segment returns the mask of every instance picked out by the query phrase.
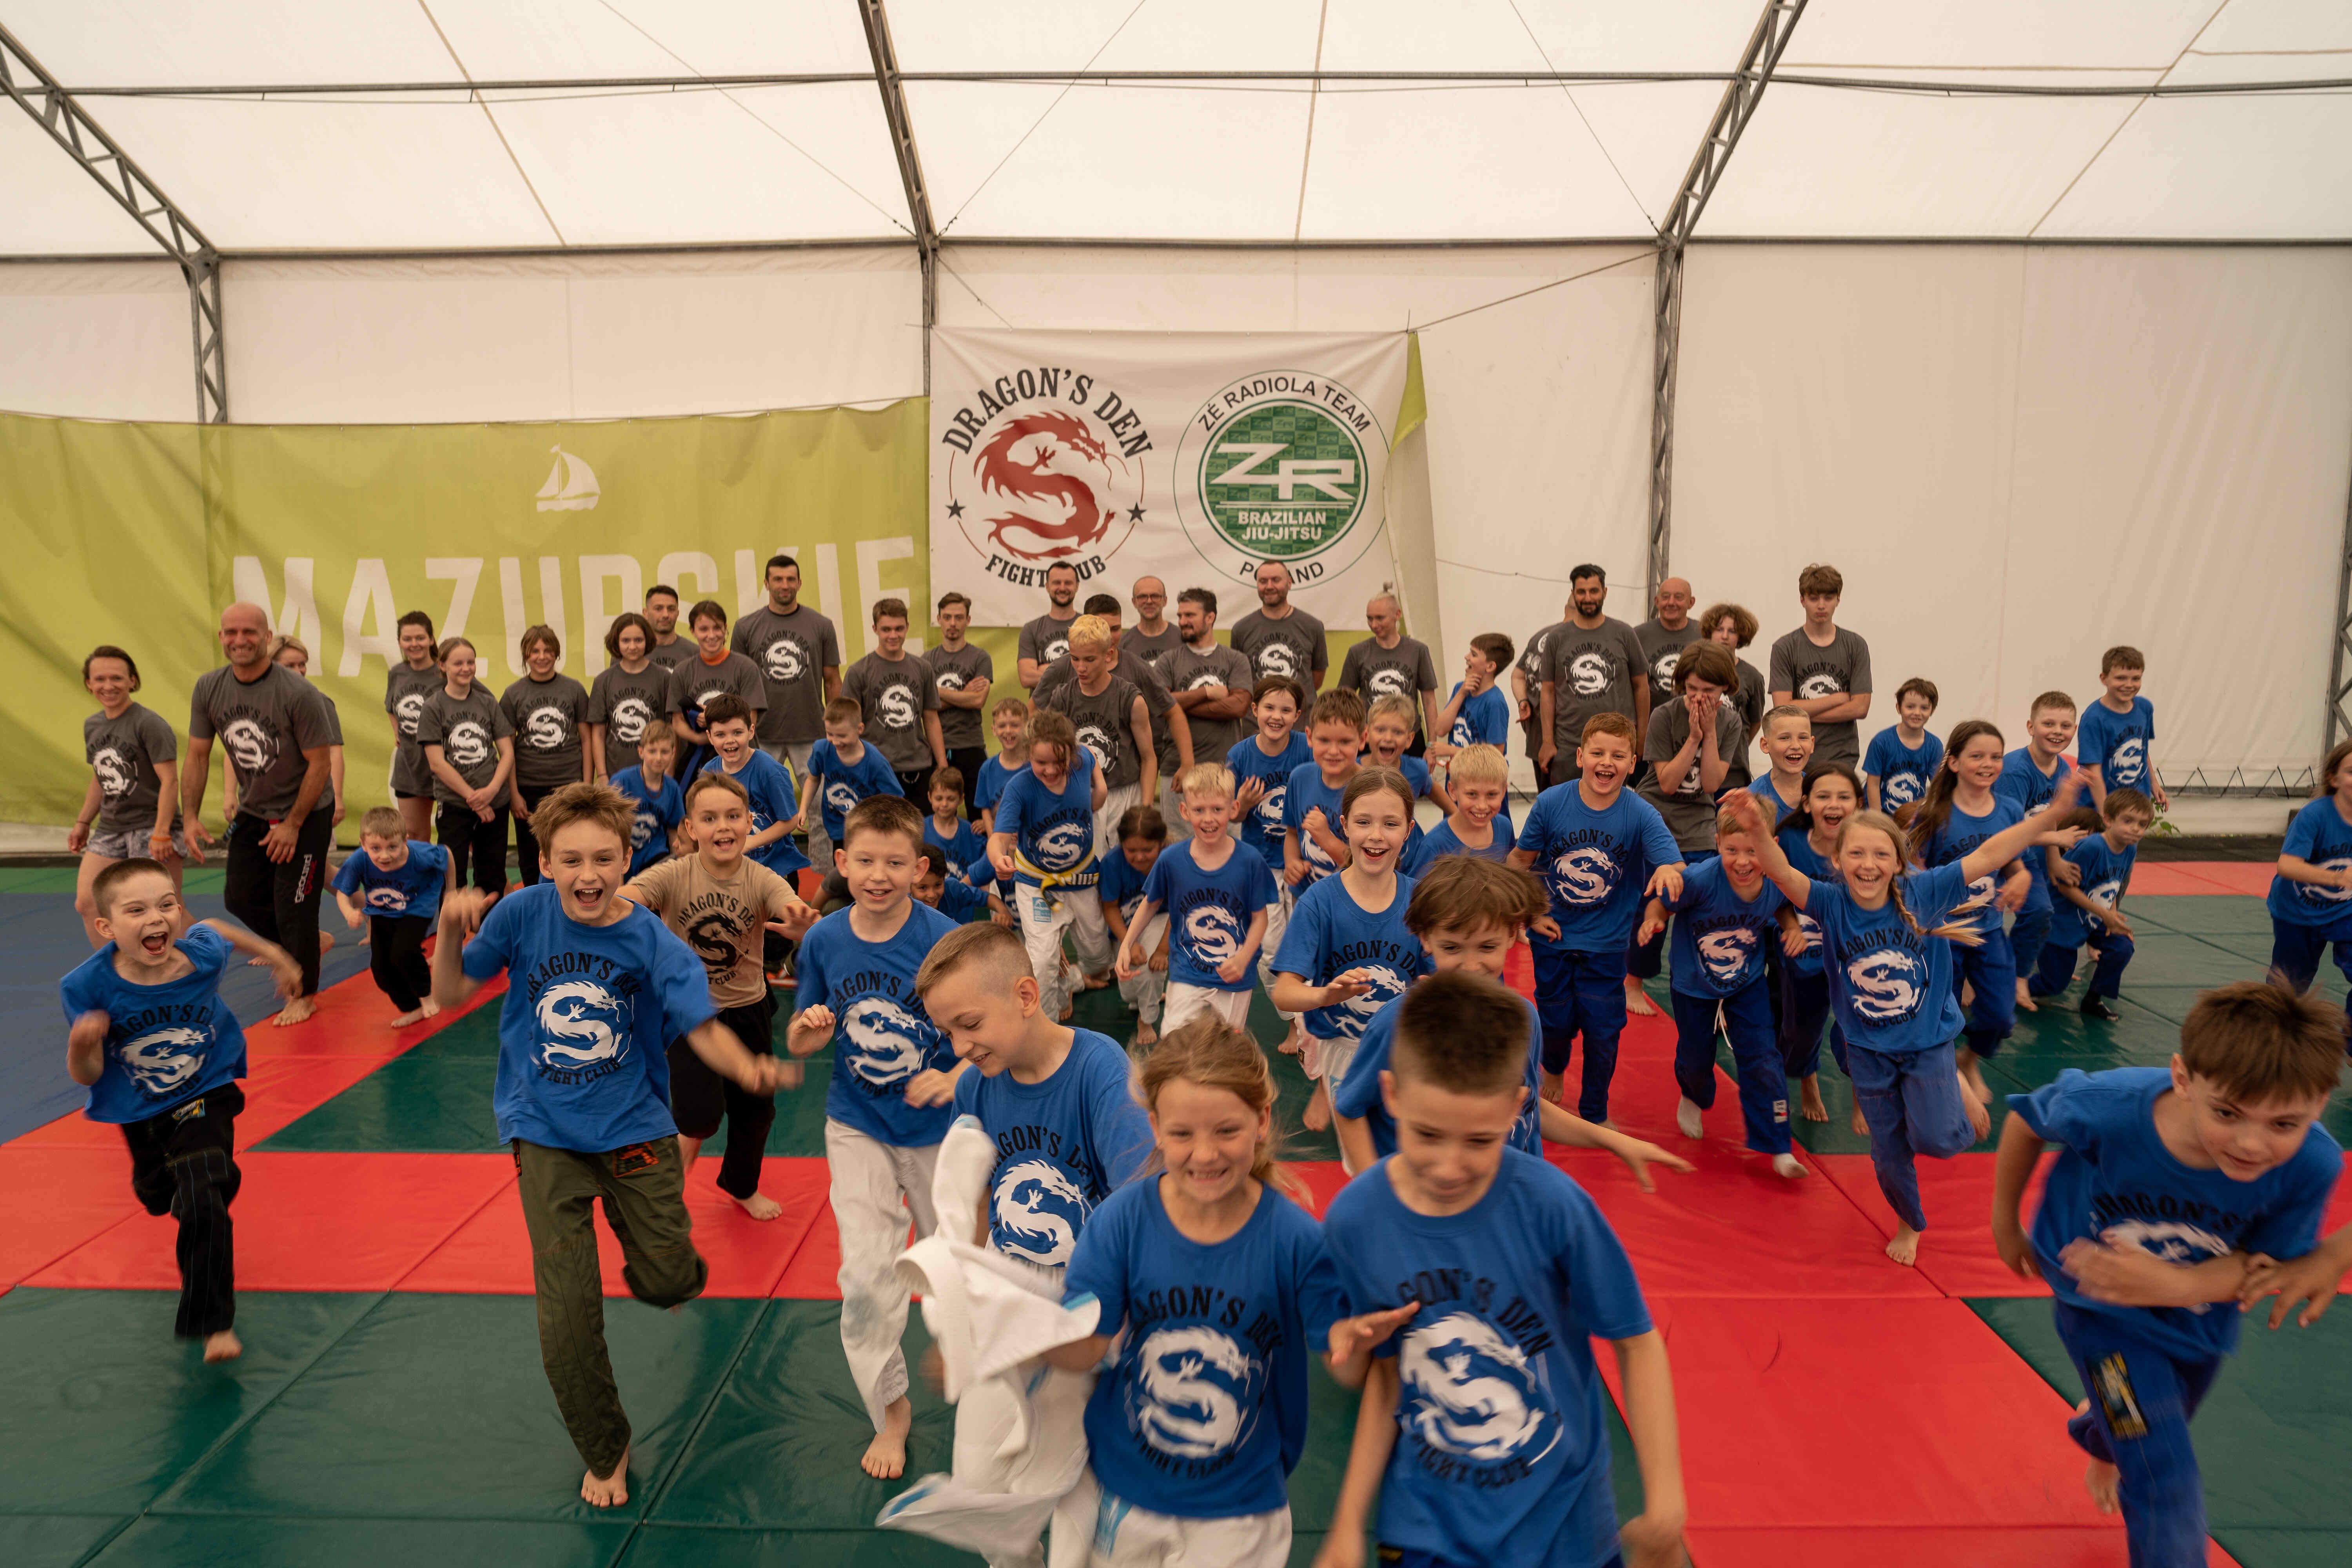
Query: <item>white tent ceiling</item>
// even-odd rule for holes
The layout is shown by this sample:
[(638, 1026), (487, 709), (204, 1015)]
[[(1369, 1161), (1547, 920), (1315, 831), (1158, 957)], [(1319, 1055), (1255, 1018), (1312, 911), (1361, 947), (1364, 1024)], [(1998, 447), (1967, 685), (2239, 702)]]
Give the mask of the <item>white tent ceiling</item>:
[[(381, 251), (876, 240), (913, 232), (856, 0), (9, 0), (0, 22), (62, 83), (222, 251)], [(891, 0), (888, 15), (931, 208), (944, 238), (1294, 242), (1641, 238), (1655, 232), (1756, 21), (1761, 0), (1605, 5), (1578, 0)], [(2317, 0), (1812, 0), (1696, 232), (1699, 237), (2352, 241), (2352, 88), (2152, 97), (2147, 89), (2352, 79), (2352, 4)], [(152, 243), (26, 116), (0, 116), (0, 255), (152, 253)], [(1479, 73), (1448, 79), (1344, 79), (1339, 72)], [(1710, 79), (1561, 81), (1552, 74)], [(847, 79), (751, 84), (776, 75)]]

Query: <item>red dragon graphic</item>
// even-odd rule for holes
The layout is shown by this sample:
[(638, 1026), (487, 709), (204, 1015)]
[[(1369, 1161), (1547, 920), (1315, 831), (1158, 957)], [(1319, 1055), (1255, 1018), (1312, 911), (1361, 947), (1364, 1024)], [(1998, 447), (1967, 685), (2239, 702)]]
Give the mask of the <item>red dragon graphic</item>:
[[(988, 519), (988, 538), (1006, 553), (1029, 560), (1052, 560), (1081, 553), (1102, 540), (1118, 516), (1098, 501), (1096, 489), (1083, 479), (1050, 467), (1066, 454), (1088, 466), (1107, 488), (1115, 459), (1077, 416), (1051, 411), (1024, 415), (1003, 423), (975, 453), (971, 466), (983, 491), (1013, 503), (1010, 514)], [(1024, 443), (1031, 443), (1025, 460), (1018, 455)], [(1030, 507), (1047, 510), (1048, 516), (1034, 515)], [(1063, 514), (1057, 521), (1049, 514), (1057, 507)], [(1025, 536), (1019, 544), (1009, 535)]]

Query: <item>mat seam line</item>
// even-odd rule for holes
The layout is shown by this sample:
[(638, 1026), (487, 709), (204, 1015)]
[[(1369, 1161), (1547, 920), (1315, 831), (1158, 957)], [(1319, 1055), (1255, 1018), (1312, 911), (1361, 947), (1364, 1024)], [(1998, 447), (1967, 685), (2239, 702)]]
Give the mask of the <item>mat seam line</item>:
[(761, 1310), (753, 1315), (739, 1341), (736, 1350), (663, 1475), (656, 1481), (644, 1509), (632, 1524), (628, 1537), (612, 1562), (617, 1563), (667, 1496), (685, 1460), (747, 1353), (752, 1342), (775, 1309), (772, 1298), (761, 1300)]
[(426, 1248), (421, 1256), (386, 1289), (386, 1294), (399, 1293), (407, 1281), (421, 1270), (463, 1230), (477, 1219), (510, 1189), (519, 1184), (519, 1172), (509, 1170), (500, 1184), (474, 1208), (467, 1213), (452, 1229)]

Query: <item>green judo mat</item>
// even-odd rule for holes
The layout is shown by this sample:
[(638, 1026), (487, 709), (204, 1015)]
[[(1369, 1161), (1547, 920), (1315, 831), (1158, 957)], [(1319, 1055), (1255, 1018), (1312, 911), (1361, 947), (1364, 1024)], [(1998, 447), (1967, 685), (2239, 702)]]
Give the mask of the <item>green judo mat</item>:
[[(676, 1563), (876, 1564), (904, 1568), (978, 1561), (918, 1537), (870, 1528), (883, 1503), (908, 1482), (875, 1482), (856, 1468), (869, 1429), (839, 1348), (837, 1303), (702, 1300), (674, 1314), (609, 1302), (606, 1327), (619, 1385), (635, 1426), (627, 1504), (601, 1513), (578, 1500), (580, 1470), (540, 1368), (532, 1301), (509, 1296), (252, 1294), (239, 1301), (245, 1359), (210, 1369), (163, 1332), (170, 1298), (154, 1293), (18, 1290), (0, 1299), (0, 1560), (18, 1568), (96, 1564), (357, 1564)], [(1355, 1400), (1315, 1371), (1306, 1456), (1291, 1481), (1298, 1565), (1310, 1562), (1332, 1508), (1353, 1426)], [(908, 1477), (948, 1467), (953, 1413), (918, 1378)], [(1630, 1441), (1610, 1415), (1621, 1518), (1641, 1506)], [(906, 1340), (911, 1363), (929, 1344), (917, 1314)]]

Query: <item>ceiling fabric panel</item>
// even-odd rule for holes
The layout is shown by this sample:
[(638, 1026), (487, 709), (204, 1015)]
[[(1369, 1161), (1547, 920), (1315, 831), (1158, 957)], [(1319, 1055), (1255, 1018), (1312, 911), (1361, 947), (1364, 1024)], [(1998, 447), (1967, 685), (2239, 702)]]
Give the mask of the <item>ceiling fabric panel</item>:
[(161, 252), (155, 241), (43, 128), (0, 98), (0, 255), (56, 255)]
[(664, 77), (719, 72), (742, 75), (871, 70), (871, 60), (855, 0), (425, 0), (468, 75), (476, 80)]
[(1108, 70), (1313, 70), (1322, 0), (1013, 0), (979, 6), (963, 0), (896, 0), (887, 6), (898, 63), (904, 71), (1075, 70), (1087, 67)]
[(2289, 239), (2344, 238), (2352, 233), (2352, 95), (2291, 94), (2253, 98), (2166, 99), (2145, 103), (2036, 231), (2039, 237), (2222, 239), (2252, 237)]
[(221, 0), (206, 5), (165, 5), (154, 0), (10, 0), (2, 21), (64, 86), (226, 86), (446, 80), (452, 74), (448, 57), (418, 0)]
[(1811, 0), (1792, 37), (1781, 68), (1796, 72), (1821, 66), (1948, 68), (2015, 76), (2063, 67), (2162, 70), (2173, 61), (2213, 16), (2221, 0), (1907, 0), (1892, 5), (1884, 0)]

